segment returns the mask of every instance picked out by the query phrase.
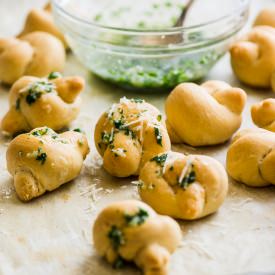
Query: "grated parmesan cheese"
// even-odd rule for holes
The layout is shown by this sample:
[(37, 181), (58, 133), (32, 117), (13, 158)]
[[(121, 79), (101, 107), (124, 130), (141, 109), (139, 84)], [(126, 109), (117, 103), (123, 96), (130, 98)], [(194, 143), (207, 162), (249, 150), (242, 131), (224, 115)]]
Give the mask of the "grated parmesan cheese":
[(186, 164), (183, 168), (180, 176), (178, 182), (181, 183), (186, 175), (187, 172), (190, 168), (194, 159), (193, 157), (189, 157), (191, 158), (187, 159)]
[(194, 249), (195, 250), (201, 255), (205, 256), (209, 259), (213, 260), (215, 259), (214, 255), (207, 250), (204, 245), (199, 242), (195, 241), (183, 241), (181, 245), (183, 247), (189, 247)]
[(116, 154), (121, 157), (126, 157), (125, 150), (122, 148), (118, 148), (116, 149), (111, 149), (111, 151), (115, 154)]

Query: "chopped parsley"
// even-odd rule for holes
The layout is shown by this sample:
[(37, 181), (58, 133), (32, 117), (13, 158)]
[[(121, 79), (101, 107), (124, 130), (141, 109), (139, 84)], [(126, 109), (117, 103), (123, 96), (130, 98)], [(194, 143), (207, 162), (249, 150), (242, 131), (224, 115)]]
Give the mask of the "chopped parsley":
[[(182, 181), (177, 184), (181, 187), (181, 188), (186, 189), (188, 186), (196, 181), (196, 174), (194, 170), (192, 170), (186, 175), (185, 176)], [(193, 164), (192, 167), (193, 169)]]
[(84, 142), (83, 144), (83, 140), (78, 140), (78, 144), (79, 146), (83, 146)]
[(53, 91), (54, 87), (53, 83), (52, 83), (45, 81), (39, 81), (32, 83), (27, 91), (26, 102), (30, 105), (36, 102), (42, 95), (42, 94), (49, 93)]
[(47, 158), (47, 154), (44, 152), (43, 152), (41, 147), (38, 148), (38, 153), (36, 157), (36, 160), (41, 162), (41, 164), (42, 166), (45, 162)]
[(129, 215), (127, 214), (125, 215), (125, 219), (127, 223), (128, 226), (137, 226), (143, 224), (145, 221), (149, 216), (148, 212), (145, 210), (140, 208), (138, 212), (137, 213), (133, 215)]
[(45, 128), (41, 128), (37, 130), (31, 132), (31, 135), (38, 137), (41, 137), (45, 135), (51, 135), (52, 140), (53, 139), (57, 139), (58, 137), (58, 135), (51, 129), (47, 127), (43, 127)]
[(100, 14), (96, 14), (94, 17), (94, 21), (97, 22), (101, 20), (102, 16), (102, 14), (98, 13)]
[(136, 98), (134, 98), (129, 100), (132, 102), (137, 103), (142, 103), (146, 102), (142, 99)]
[(73, 129), (74, 132), (83, 133), (82, 129), (78, 128)]
[(139, 21), (138, 23), (138, 27), (141, 28), (145, 28), (146, 25), (144, 21)]
[(122, 245), (125, 243), (125, 240), (122, 232), (117, 226), (113, 225), (110, 230), (108, 234), (108, 238), (109, 238), (114, 249), (115, 250), (116, 250)]
[(166, 1), (168, 2), (165, 2), (165, 6), (169, 8), (172, 7), (172, 3), (170, 1)]
[(153, 7), (155, 9), (157, 9), (161, 6), (159, 4), (155, 3), (154, 2)]
[(48, 75), (48, 79), (50, 80), (62, 77), (62, 74), (58, 72), (52, 72)]
[(162, 115), (160, 113), (157, 117), (157, 120), (160, 122), (162, 119)]
[(16, 110), (20, 110), (20, 98), (17, 98), (15, 106)]
[(121, 119), (114, 120), (112, 121), (115, 128), (116, 129), (120, 131), (123, 131), (126, 136), (130, 136), (131, 138), (135, 138), (136, 136), (136, 135), (129, 127), (125, 126), (123, 119), (124, 118), (123, 115)]
[(115, 269), (119, 269), (124, 267), (126, 263), (126, 262), (123, 258), (119, 256), (115, 261), (113, 265), (114, 270)]
[(162, 135), (160, 129), (158, 127), (154, 127), (154, 131), (157, 143), (158, 144), (161, 146), (162, 146)]
[(31, 134), (34, 136), (38, 136), (39, 137), (47, 134), (49, 130), (49, 128), (41, 128), (37, 130), (32, 132)]
[(163, 167), (167, 158), (168, 154), (166, 153), (161, 155), (155, 156), (155, 157), (150, 160), (153, 161), (154, 161), (159, 165)]
[(123, 124), (124, 124), (122, 120), (123, 119), (118, 119), (120, 120), (114, 120), (113, 123), (115, 127), (116, 128), (120, 130), (122, 127), (123, 129)]
[(106, 144), (107, 145), (112, 144), (114, 140), (114, 134), (112, 131), (110, 134), (105, 131), (101, 133), (101, 139), (102, 143)]
[(127, 127), (125, 127), (121, 130), (123, 130), (125, 135), (128, 136), (129, 136), (133, 139), (136, 138), (136, 134), (130, 129)]

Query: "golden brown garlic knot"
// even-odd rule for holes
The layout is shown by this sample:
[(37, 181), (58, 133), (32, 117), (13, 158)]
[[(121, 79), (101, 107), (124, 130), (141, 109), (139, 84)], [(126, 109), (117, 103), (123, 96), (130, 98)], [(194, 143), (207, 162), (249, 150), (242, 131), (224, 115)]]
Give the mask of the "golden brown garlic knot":
[(237, 133), (230, 146), (227, 153), (227, 170), (229, 175), (236, 180), (250, 186), (259, 187), (275, 184), (275, 145), (275, 133), (261, 129), (246, 129)]
[(142, 200), (150, 205), (158, 213), (171, 216), (175, 218), (191, 220), (197, 219), (216, 212), (223, 202), (226, 196), (228, 188), (228, 179), (225, 170), (221, 164), (211, 157), (199, 155), (190, 155), (186, 156), (182, 154), (174, 152), (166, 152), (155, 157), (145, 164), (140, 173), (139, 180), (139, 192)]
[(121, 267), (124, 261), (128, 262), (133, 261), (136, 265), (142, 269), (145, 275), (167, 275), (170, 256), (180, 243), (181, 237), (181, 232), (177, 223), (169, 217), (156, 214), (149, 206), (139, 201), (130, 200), (132, 201), (124, 201), (113, 203), (102, 210), (95, 222), (93, 229), (93, 236), (95, 248), (99, 254), (116, 267)]
[(145, 162), (155, 155), (170, 149), (170, 142), (163, 118), (158, 110), (153, 106), (140, 99), (130, 99), (122, 98), (118, 104), (114, 104), (109, 111), (104, 113), (97, 123), (95, 131), (95, 143), (98, 151), (103, 158), (104, 164), (104, 168), (112, 175), (119, 177), (127, 177), (131, 175), (137, 175)]
[(24, 201), (28, 201), (43, 194), (47, 191), (52, 191), (67, 182), (78, 176), (82, 167), (83, 161), (88, 153), (89, 149), (86, 136), (81, 133), (70, 131), (58, 135), (52, 129), (45, 127), (33, 129), (30, 133), (20, 135), (10, 142), (6, 155), (8, 172), (14, 177), (14, 184), (16, 192), (19, 198)]
[(10, 134), (15, 134), (19, 132), (25, 132), (37, 127), (47, 126), (55, 130), (59, 130), (68, 125), (71, 121), (75, 119), (79, 112), (81, 99), (80, 101), (79, 93), (84, 89), (84, 80), (80, 77), (63, 77), (58, 73), (51, 73), (47, 78), (25, 77), (20, 78), (12, 87), (9, 96), (9, 101), (10, 109), (1, 122), (1, 130)]
[(168, 97), (166, 101), (165, 107), (167, 119), (167, 127), (172, 143), (186, 143), (195, 146), (214, 145), (224, 142), (230, 138), (236, 130), (240, 127), (242, 119), (241, 115), (246, 101), (246, 95), (244, 91), (238, 88), (234, 88), (222, 81), (208, 81), (200, 86), (192, 83), (184, 83), (177, 86)]
[(275, 77), (274, 73), (275, 69), (275, 29), (271, 27), (267, 26), (257, 26), (252, 29), (242, 40), (237, 42), (232, 46), (230, 51), (231, 55), (231, 61), (232, 67), (236, 75), (240, 81), (253, 87), (268, 88), (272, 86), (275, 91)]
[(48, 33), (42, 32), (32, 32), (17, 39), (15, 38), (4, 38), (0, 39), (0, 81), (8, 84), (12, 84), (22, 76), (27, 75), (42, 77), (54, 71), (62, 71), (65, 64), (65, 50), (60, 40)]
[(50, 34), (61, 40), (65, 47), (67, 47), (67, 44), (63, 35), (56, 26), (53, 18), (51, 4), (47, 4), (44, 8), (45, 9), (33, 9), (28, 13), (23, 30), (22, 31), (17, 37), (21, 37), (27, 34), (37, 31), (45, 32)]

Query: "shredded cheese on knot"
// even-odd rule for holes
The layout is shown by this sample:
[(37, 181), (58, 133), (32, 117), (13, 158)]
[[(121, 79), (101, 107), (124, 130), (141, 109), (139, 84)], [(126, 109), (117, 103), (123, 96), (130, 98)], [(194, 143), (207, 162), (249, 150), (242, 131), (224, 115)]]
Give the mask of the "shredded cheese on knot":
[(186, 162), (186, 163), (182, 170), (181, 174), (179, 178), (178, 183), (181, 183), (189, 170), (190, 170), (191, 167), (192, 169), (192, 164), (194, 160), (194, 157), (191, 157), (187, 159)]

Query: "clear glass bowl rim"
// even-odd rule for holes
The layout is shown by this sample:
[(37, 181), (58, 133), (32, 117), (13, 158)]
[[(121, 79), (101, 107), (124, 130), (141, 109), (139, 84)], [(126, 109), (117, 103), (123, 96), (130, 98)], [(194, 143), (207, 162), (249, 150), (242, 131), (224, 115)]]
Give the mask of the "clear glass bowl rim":
[(66, 10), (58, 3), (61, 0), (51, 0), (53, 6), (57, 9), (62, 13), (67, 16), (74, 21), (78, 22), (78, 23), (86, 25), (87, 27), (96, 28), (100, 31), (100, 30), (105, 31), (114, 31), (118, 34), (120, 32), (124, 34), (141, 34), (141, 35), (154, 33), (155, 34), (159, 33), (160, 34), (165, 32), (166, 34), (173, 33), (173, 34), (187, 31), (191, 31), (196, 30), (201, 28), (205, 28), (214, 24), (218, 24), (220, 22), (228, 19), (237, 14), (238, 15), (248, 10), (251, 0), (239, 0), (239, 6), (231, 10), (228, 14), (224, 15), (213, 20), (210, 20), (202, 24), (194, 25), (186, 27), (176, 27), (157, 29), (146, 29), (144, 30), (132, 28), (123, 28), (113, 27), (97, 24), (93, 22), (86, 20), (74, 15)]

